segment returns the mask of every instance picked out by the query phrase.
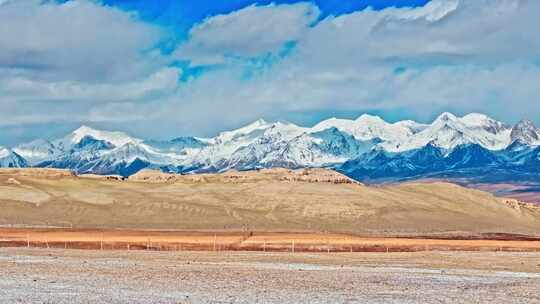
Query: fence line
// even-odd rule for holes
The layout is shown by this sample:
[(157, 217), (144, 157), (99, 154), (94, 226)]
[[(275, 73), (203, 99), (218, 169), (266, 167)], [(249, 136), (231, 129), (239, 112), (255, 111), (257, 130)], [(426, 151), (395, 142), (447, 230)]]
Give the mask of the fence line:
[[(326, 243), (326, 253), (353, 252), (410, 252), (443, 251), (465, 251), (488, 252), (540, 252), (540, 248), (509, 247), (505, 246), (487, 246), (476, 248), (467, 248), (458, 246), (452, 247), (447, 246), (436, 248), (425, 246), (413, 248), (393, 248), (386, 246), (379, 247), (382, 251), (372, 250), (376, 247), (362, 248), (356, 248), (352, 246), (344, 247), (331, 247), (332, 243)], [(26, 236), (15, 240), (11, 239), (0, 239), (0, 247), (48, 248), (79, 249), (84, 249), (105, 250), (105, 242), (97, 241), (79, 241), (73, 240), (51, 241), (48, 239), (39, 240), (33, 239), (31, 234), (27, 234)], [(173, 251), (209, 251), (214, 249), (212, 243), (201, 244), (195, 243), (162, 243), (149, 241), (148, 243), (134, 242), (125, 242), (119, 247), (119, 243), (111, 242), (109, 248), (112, 250), (123, 250), (134, 251), (138, 250)], [(311, 244), (299, 247), (296, 241), (293, 240), (288, 244), (289, 250), (287, 250), (287, 245), (283, 243), (279, 244), (275, 243), (271, 246), (265, 241), (257, 247), (235, 247), (234, 244), (225, 247), (225, 251), (229, 250), (234, 251), (249, 251), (280, 252), (287, 251), (291, 253), (302, 252), (319, 252), (325, 248)], [(218, 246), (215, 251), (220, 251)]]
[(197, 238), (192, 242), (180, 242), (174, 239), (166, 239), (162, 242), (154, 236), (154, 240), (149, 235), (145, 243), (145, 236), (137, 235), (140, 241), (122, 241), (121, 238), (117, 241), (109, 235), (105, 239), (105, 232), (92, 235), (93, 240), (72, 238), (64, 238), (51, 241), (47, 233), (40, 235), (36, 233), (22, 231), (12, 239), (0, 239), (0, 247), (55, 248), (74, 249), (119, 250), (176, 251), (238, 251), (289, 252), (293, 253), (300, 252), (324, 252), (328, 253), (349, 252), (384, 252), (388, 253), (392, 252), (449, 251), (477, 251), (504, 252), (527, 251), (538, 252), (540, 249), (524, 243), (519, 243), (514, 246), (504, 243), (492, 243), (488, 245), (476, 245), (470, 247), (457, 243), (442, 244), (434, 242), (418, 242), (407, 245), (399, 245), (392, 243), (360, 243), (350, 243), (345, 239), (332, 239), (326, 237), (318, 242), (306, 242), (302, 239), (299, 244), (296, 239), (268, 241), (264, 235), (260, 235), (256, 238), (245, 242), (246, 237), (251, 238), (253, 233), (243, 233), (234, 241), (223, 241), (222, 237), (218, 238), (217, 233), (213, 233), (213, 239), (206, 233), (204, 239)]

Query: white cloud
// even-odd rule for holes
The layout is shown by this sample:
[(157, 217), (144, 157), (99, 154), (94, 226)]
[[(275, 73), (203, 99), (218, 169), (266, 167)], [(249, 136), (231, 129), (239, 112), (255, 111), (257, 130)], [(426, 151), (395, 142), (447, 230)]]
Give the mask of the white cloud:
[[(533, 118), (540, 115), (540, 104), (536, 100), (540, 94), (540, 37), (536, 30), (540, 25), (540, 0), (435, 0), (421, 8), (390, 8), (380, 11), (370, 9), (339, 16), (330, 16), (318, 21), (319, 11), (313, 4), (251, 6), (226, 15), (210, 17), (192, 28), (186, 41), (168, 58), (149, 50), (164, 34), (157, 28), (137, 20), (135, 15), (82, 0), (69, 4), (38, 5), (36, 0), (24, 1), (9, 1), (0, 8), (0, 16), (7, 27), (0, 27), (0, 83), (1, 125), (64, 120), (75, 121), (117, 122), (121, 127), (135, 130), (144, 136), (174, 136), (180, 134), (206, 135), (225, 127), (233, 127), (261, 116), (288, 119), (291, 112), (350, 111), (407, 111), (418, 119), (427, 119), (443, 110), (460, 112), (479, 111), (509, 121), (523, 117)], [(193, 65), (217, 65), (186, 83), (175, 83), (181, 71), (166, 66), (171, 59), (189, 59)], [(273, 55), (271, 62), (255, 66), (250, 59)], [(290, 40), (296, 43), (286, 56), (276, 56)], [(47, 111), (35, 111), (45, 104)]]
[[(534, 101), (540, 94), (540, 37), (535, 30), (540, 24), (537, 14), (540, 10), (540, 2), (529, 0), (472, 0), (450, 1), (436, 0), (421, 8), (391, 8), (379, 11), (369, 9), (340, 16), (330, 16), (299, 32), (296, 48), (288, 56), (246, 79), (244, 66), (230, 61), (227, 67), (208, 73), (180, 91), (179, 102), (171, 102), (188, 112), (192, 109), (203, 110), (210, 121), (246, 121), (261, 115), (285, 115), (294, 111), (303, 112), (327, 110), (371, 111), (375, 110), (396, 111), (407, 109), (421, 119), (426, 119), (442, 110), (450, 110), (459, 112), (482, 111), (502, 119), (512, 120), (522, 116), (540, 115), (540, 107), (536, 107)], [(234, 50), (248, 50), (243, 54), (237, 52), (238, 56), (252, 57), (251, 44), (261, 45), (256, 38), (246, 39), (232, 35), (221, 37), (219, 46), (234, 45)], [(196, 38), (186, 43), (193, 48), (192, 52), (208, 55), (209, 49)], [(225, 47), (214, 47), (211, 52), (217, 59), (231, 51)], [(231, 109), (228, 115), (210, 110), (220, 107)], [(243, 20), (242, 14), (231, 14), (221, 18)], [(266, 34), (262, 29), (259, 33), (249, 32), (250, 37), (262, 37)], [(286, 23), (290, 18), (272, 21), (277, 24)], [(261, 7), (250, 7), (252, 11), (265, 9)], [(517, 106), (504, 110), (511, 103)], [(298, 21), (299, 28), (307, 23)], [(204, 123), (193, 122), (202, 128)]]
[(109, 7), (104, 7), (90, 0), (76, 0), (60, 4), (35, 0), (9, 1), (0, 7), (0, 17), (2, 24), (0, 31), (0, 68), (17, 72), (25, 77), (58, 80), (85, 81), (107, 81), (116, 82), (134, 79), (146, 74), (155, 68), (155, 61), (160, 61), (159, 55), (146, 54), (162, 36), (159, 28), (137, 21), (135, 15)]
[(34, 80), (22, 77), (13, 77), (0, 79), (0, 86), (3, 90), (3, 98), (16, 98), (21, 101), (32, 100), (39, 96), (44, 99), (58, 101), (62, 100), (67, 101), (88, 101), (96, 104), (100, 104), (108, 102), (132, 100), (141, 100), (156, 92), (164, 93), (171, 92), (176, 90), (180, 73), (176, 68), (164, 68), (150, 75), (143, 79), (120, 83), (86, 83), (66, 80), (57, 82)]
[(306, 3), (299, 4), (258, 6), (253, 5), (229, 14), (210, 17), (192, 28), (189, 33), (189, 40), (178, 48), (175, 54), (178, 58), (190, 60), (196, 65), (216, 64), (223, 63), (227, 57), (245, 57), (252, 58), (267, 54), (274, 54), (280, 51), (286, 42), (297, 40), (307, 31), (310, 24), (316, 20), (320, 13), (316, 6)]
[[(147, 100), (173, 93), (177, 88), (180, 70), (166, 66), (171, 61), (154, 48), (157, 43), (166, 38), (162, 29), (139, 20), (135, 14), (99, 4), (91, 0), (74, 0), (61, 4), (54, 1), (27, 0), (23, 1), (3, 1), (0, 5), (0, 76), (0, 126), (67, 121), (92, 121), (98, 118), (103, 120), (104, 115), (97, 115), (99, 109), (120, 109), (114, 104), (142, 104)], [(120, 114), (111, 112), (110, 117), (116, 116), (119, 120), (134, 116), (127, 112)]]

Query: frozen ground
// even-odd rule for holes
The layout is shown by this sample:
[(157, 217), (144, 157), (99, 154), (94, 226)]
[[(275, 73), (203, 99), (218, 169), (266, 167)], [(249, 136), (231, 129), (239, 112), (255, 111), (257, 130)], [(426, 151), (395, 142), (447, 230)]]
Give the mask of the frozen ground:
[(358, 253), (348, 254), (185, 252), (148, 252), (16, 249), (2, 248), (0, 252), (0, 303), (540, 303), (540, 253), (444, 252), (412, 253)]

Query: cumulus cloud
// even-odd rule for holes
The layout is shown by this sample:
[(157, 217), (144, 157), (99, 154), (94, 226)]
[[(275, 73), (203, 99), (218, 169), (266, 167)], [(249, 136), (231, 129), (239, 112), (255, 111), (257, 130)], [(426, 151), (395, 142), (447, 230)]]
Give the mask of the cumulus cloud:
[[(104, 115), (97, 115), (99, 109), (119, 109), (111, 104), (141, 103), (175, 91), (181, 71), (168, 66), (169, 59), (162, 55), (154, 46), (167, 37), (163, 29), (139, 20), (136, 14), (100, 5), (97, 1), (77, 0), (60, 3), (53, 1), (30, 0), (26, 1), (6, 1), (0, 2), (0, 18), (2, 22), (0, 29), (0, 99), (1, 106), (0, 125), (5, 126), (64, 121), (89, 121), (97, 119), (103, 120)], [(127, 112), (120, 115), (113, 110), (109, 116), (124, 119), (135, 116)]]
[(299, 4), (258, 6), (253, 5), (229, 14), (210, 17), (193, 27), (189, 33), (189, 38), (186, 43), (182, 44), (175, 54), (178, 58), (189, 60), (195, 65), (203, 65), (224, 63), (228, 57), (243, 57), (252, 58), (268, 54), (274, 54), (280, 51), (286, 42), (294, 41), (298, 39), (307, 31), (310, 24), (316, 20), (319, 15), (319, 10), (316, 6), (306, 3)]
[[(292, 111), (306, 112), (333, 109), (356, 111), (396, 111), (407, 108), (416, 118), (426, 120), (441, 111), (450, 110), (458, 112), (481, 111), (502, 119), (513, 120), (532, 113), (523, 109), (531, 109), (540, 115), (540, 108), (534, 106), (533, 101), (540, 93), (539, 82), (540, 38), (533, 29), (540, 25), (536, 14), (540, 9), (540, 2), (529, 0), (435, 0), (420, 8), (390, 8), (380, 11), (370, 9), (339, 16), (330, 16), (304, 29), (295, 39), (296, 45), (289, 55), (246, 80), (243, 67), (232, 65), (199, 78), (181, 91), (183, 102), (196, 101), (193, 107), (198, 109), (220, 105), (244, 110), (241, 114), (234, 110), (231, 115), (241, 121), (247, 121), (248, 112), (254, 118), (258, 115), (279, 113), (285, 117)], [(237, 40), (232, 35), (235, 49), (250, 48), (250, 44), (259, 40)], [(250, 32), (251, 37), (264, 37), (266, 31), (262, 30), (258, 34)], [(193, 44), (195, 54), (197, 45), (205, 45), (201, 37)], [(220, 45), (227, 45), (230, 36), (223, 36)], [(214, 48), (215, 54), (225, 55), (227, 51), (219, 52), (220, 48)], [(236, 13), (221, 18), (240, 18)], [(502, 110), (509, 104), (518, 105), (512, 109)], [(264, 7), (251, 7), (250, 10), (264, 10)], [(201, 53), (206, 54), (208, 49), (201, 46)], [(252, 56), (249, 52), (238, 56)], [(274, 21), (278, 24), (287, 21)]]
[(3, 25), (0, 29), (0, 68), (17, 72), (26, 77), (57, 80), (86, 81), (123, 81), (137, 78), (155, 68), (153, 61), (157, 56), (146, 54), (161, 37), (160, 28), (137, 21), (134, 15), (109, 7), (104, 7), (92, 1), (86, 0), (69, 1), (63, 4), (34, 0), (26, 1), (9, 1), (0, 6), (0, 17)]
[[(152, 48), (164, 35), (163, 30), (138, 20), (136, 15), (82, 0), (60, 4), (38, 5), (37, 0), (24, 1), (7, 1), (0, 9), (0, 17), (8, 26), (0, 28), (0, 102), (7, 111), (0, 115), (2, 125), (58, 120), (116, 122), (144, 137), (164, 137), (182, 134), (209, 135), (223, 128), (234, 127), (260, 117), (289, 119), (292, 113), (335, 111), (384, 111), (390, 113), (406, 109), (413, 119), (428, 120), (441, 111), (467, 112), (479, 111), (507, 121), (540, 115), (540, 106), (536, 100), (540, 94), (540, 38), (535, 29), (539, 27), (540, 2), (535, 0), (434, 0), (421, 8), (389, 8), (378, 11), (369, 8), (348, 14), (321, 18), (315, 4), (305, 3), (284, 5), (252, 6), (224, 15), (210, 17), (193, 27), (170, 57), (161, 54)], [(185, 71), (169, 66), (172, 60), (188, 61), (191, 68), (205, 66), (201, 73), (185, 82), (174, 81)], [(50, 113), (39, 113), (32, 109), (46, 103)], [(131, 125), (121, 124), (126, 121), (139, 122)], [(67, 115), (67, 110), (78, 115)]]
[(153, 73), (142, 79), (119, 83), (112, 83), (104, 82), (94, 83), (78, 82), (69, 80), (57, 81), (50, 81), (36, 80), (18, 76), (0, 78), (0, 85), (3, 89), (4, 99), (7, 95), (11, 98), (15, 98), (21, 101), (32, 100), (37, 96), (48, 99), (52, 101), (69, 101), (80, 102), (87, 101), (97, 105), (113, 101), (140, 100), (146, 99), (155, 93), (166, 93), (175, 91), (177, 87), (180, 71), (174, 68), (164, 68)]

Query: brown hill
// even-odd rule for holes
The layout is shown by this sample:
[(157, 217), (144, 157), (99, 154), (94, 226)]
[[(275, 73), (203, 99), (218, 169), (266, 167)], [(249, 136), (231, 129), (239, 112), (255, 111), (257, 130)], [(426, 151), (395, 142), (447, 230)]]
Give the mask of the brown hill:
[(249, 171), (237, 171), (233, 170), (220, 174), (207, 174), (187, 175), (171, 174), (153, 170), (143, 170), (129, 177), (130, 181), (161, 183), (186, 182), (213, 182), (230, 183), (263, 180), (267, 180), (291, 182), (329, 183), (338, 184), (360, 184), (348, 177), (335, 171), (315, 168), (311, 169), (302, 169), (294, 170), (278, 168), (276, 169), (265, 169)]
[(144, 171), (126, 181), (76, 177), (66, 170), (0, 170), (0, 225), (71, 225), (82, 228), (196, 229), (201, 230), (241, 229), (248, 226), (252, 230), (275, 231), (325, 231), (377, 235), (425, 235), (436, 233), (478, 234), (483, 233), (513, 233), (540, 235), (540, 210), (536, 207), (513, 200), (499, 199), (487, 193), (446, 183), (411, 183), (381, 187), (369, 187), (359, 184), (336, 172), (322, 169), (304, 170), (275, 169), (246, 172), (228, 172), (223, 174), (175, 175)]

